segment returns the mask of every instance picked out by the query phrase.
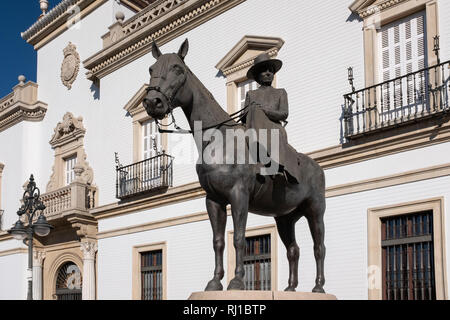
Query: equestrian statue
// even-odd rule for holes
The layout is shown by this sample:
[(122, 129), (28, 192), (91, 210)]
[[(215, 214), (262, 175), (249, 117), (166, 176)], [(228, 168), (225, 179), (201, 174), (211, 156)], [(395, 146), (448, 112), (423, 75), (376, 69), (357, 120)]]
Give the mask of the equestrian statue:
[[(245, 234), (248, 212), (275, 218), (279, 235), (287, 250), (287, 257), (289, 264), (289, 280), (285, 291), (294, 291), (298, 285), (298, 272), (299, 250), (295, 236), (295, 224), (302, 216), (307, 219), (313, 240), (316, 265), (316, 273), (315, 286), (311, 292), (324, 293), (324, 264), (325, 252), (324, 239), (325, 181), (323, 170), (313, 159), (296, 151), (287, 141), (287, 136), (283, 124), (288, 116), (288, 103), (286, 90), (272, 88), (273, 75), (282, 67), (281, 60), (272, 59), (266, 54), (259, 55), (247, 75), (249, 79), (254, 79), (259, 85), (258, 89), (248, 92), (244, 108), (240, 111), (230, 115), (219, 105), (211, 94), (184, 62), (189, 46), (187, 38), (177, 53), (162, 54), (156, 43), (152, 44), (152, 54), (156, 61), (150, 68), (150, 82), (143, 104), (148, 114), (160, 125), (159, 121), (171, 114), (174, 108), (179, 107), (183, 110), (191, 130), (183, 130), (193, 134), (195, 142), (200, 154), (208, 150), (216, 140), (195, 137), (199, 134), (212, 130), (223, 137), (222, 149), (210, 156), (212, 159), (197, 162), (196, 169), (200, 184), (206, 193), (206, 206), (213, 232), (213, 246), (215, 254), (215, 266), (213, 278), (208, 282), (205, 291), (224, 290), (221, 281), (224, 276), (223, 256), (225, 245), (225, 231), (227, 216), (227, 205), (231, 206), (234, 231), (233, 242), (236, 253), (235, 277), (229, 283), (227, 290), (244, 290), (244, 256), (246, 243)], [(230, 129), (235, 133), (255, 130), (258, 136), (261, 129), (276, 130), (279, 135), (271, 136), (265, 144), (257, 143), (258, 156), (255, 161), (238, 162), (236, 155), (244, 152), (250, 155), (252, 144), (244, 143), (244, 150), (239, 150), (235, 142), (235, 136), (229, 134)], [(273, 163), (279, 169), (269, 174), (262, 173), (262, 169), (272, 168)], [(273, 152), (273, 146), (277, 146), (279, 151), (277, 158)], [(159, 132), (170, 132), (161, 128)], [(226, 159), (213, 159), (220, 156)]]

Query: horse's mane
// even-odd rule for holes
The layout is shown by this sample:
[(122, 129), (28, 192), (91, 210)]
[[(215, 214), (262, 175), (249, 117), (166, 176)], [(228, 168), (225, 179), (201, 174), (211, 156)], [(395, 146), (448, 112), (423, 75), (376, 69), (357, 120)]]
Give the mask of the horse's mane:
[(201, 89), (201, 94), (208, 99), (210, 108), (208, 110), (211, 114), (214, 119), (218, 123), (228, 120), (230, 120), (230, 124), (234, 125), (238, 124), (233, 120), (232, 121), (230, 116), (221, 106), (216, 100), (212, 93), (208, 90), (198, 78), (186, 64), (185, 65), (186, 69), (188, 73), (192, 78), (195, 87)]

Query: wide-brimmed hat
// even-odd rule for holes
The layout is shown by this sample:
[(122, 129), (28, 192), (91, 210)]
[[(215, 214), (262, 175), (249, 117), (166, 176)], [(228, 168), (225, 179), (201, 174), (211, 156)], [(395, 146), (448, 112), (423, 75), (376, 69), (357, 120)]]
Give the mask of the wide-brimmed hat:
[(278, 72), (281, 69), (282, 65), (282, 61), (277, 59), (271, 59), (269, 55), (266, 53), (262, 53), (256, 57), (254, 61), (254, 65), (248, 70), (247, 74), (247, 78), (257, 80), (257, 75), (254, 73), (261, 67), (266, 65), (270, 65), (274, 68), (274, 73)]

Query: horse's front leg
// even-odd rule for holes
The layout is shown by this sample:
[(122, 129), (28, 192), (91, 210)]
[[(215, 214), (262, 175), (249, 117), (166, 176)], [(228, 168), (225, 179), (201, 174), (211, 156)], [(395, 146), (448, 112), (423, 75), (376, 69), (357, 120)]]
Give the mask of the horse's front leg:
[(221, 280), (224, 275), (223, 258), (223, 254), (225, 245), (225, 241), (224, 237), (227, 217), (226, 210), (226, 205), (214, 201), (207, 197), (206, 200), (206, 205), (209, 217), (213, 231), (213, 246), (215, 254), (215, 267), (213, 279), (209, 281), (204, 291), (216, 291), (223, 290), (223, 285), (222, 287)]
[(245, 234), (248, 212), (248, 206), (249, 198), (248, 191), (243, 188), (235, 188), (232, 192), (232, 196), (230, 200), (234, 229), (234, 245), (236, 253), (236, 260), (235, 277), (230, 282), (227, 289), (230, 290), (245, 290), (244, 277), (245, 273), (244, 268), (244, 256), (246, 239), (245, 238)]

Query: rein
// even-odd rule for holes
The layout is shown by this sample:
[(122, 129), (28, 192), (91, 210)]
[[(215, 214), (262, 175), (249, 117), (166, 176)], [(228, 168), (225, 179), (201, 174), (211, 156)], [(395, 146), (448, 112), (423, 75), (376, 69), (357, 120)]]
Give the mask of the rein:
[[(171, 108), (170, 113), (172, 118), (172, 122), (170, 123), (171, 124), (165, 125), (161, 123), (156, 119), (155, 118), (155, 122), (158, 128), (158, 132), (163, 133), (187, 134), (191, 134), (195, 132), (194, 130), (189, 130), (180, 128), (176, 123), (176, 121)], [(230, 114), (230, 119), (228, 119), (217, 124), (212, 125), (201, 129), (196, 131), (205, 131), (209, 129), (215, 128), (219, 128), (219, 127), (228, 123), (229, 122), (237, 119), (239, 121), (247, 114), (243, 112), (249, 107), (244, 107), (244, 108), (234, 113)], [(172, 124), (173, 124), (176, 130), (173, 130), (163, 129), (160, 127), (167, 127), (171, 125)], [(228, 124), (231, 126), (239, 125), (236, 123), (234, 124)]]
[[(188, 76), (185, 76), (183, 80), (179, 84), (169, 95), (163, 92), (159, 86), (150, 86), (146, 89), (147, 93), (152, 90), (160, 93), (164, 98), (167, 102), (172, 120), (167, 126), (159, 122), (157, 118), (155, 121), (159, 133), (191, 134), (194, 133), (194, 130), (183, 129), (177, 125), (173, 112), (174, 107), (173, 102), (178, 92), (185, 83)], [(235, 120), (240, 121), (246, 114), (245, 110), (249, 107), (247, 106), (242, 109), (234, 113), (230, 114), (230, 118), (217, 124), (200, 129), (202, 131), (209, 130), (207, 129), (217, 128), (228, 123), (229, 122)], [(173, 124), (176, 130), (163, 129), (160, 127), (168, 127)], [(230, 124), (230, 126), (238, 125), (236, 124)]]

